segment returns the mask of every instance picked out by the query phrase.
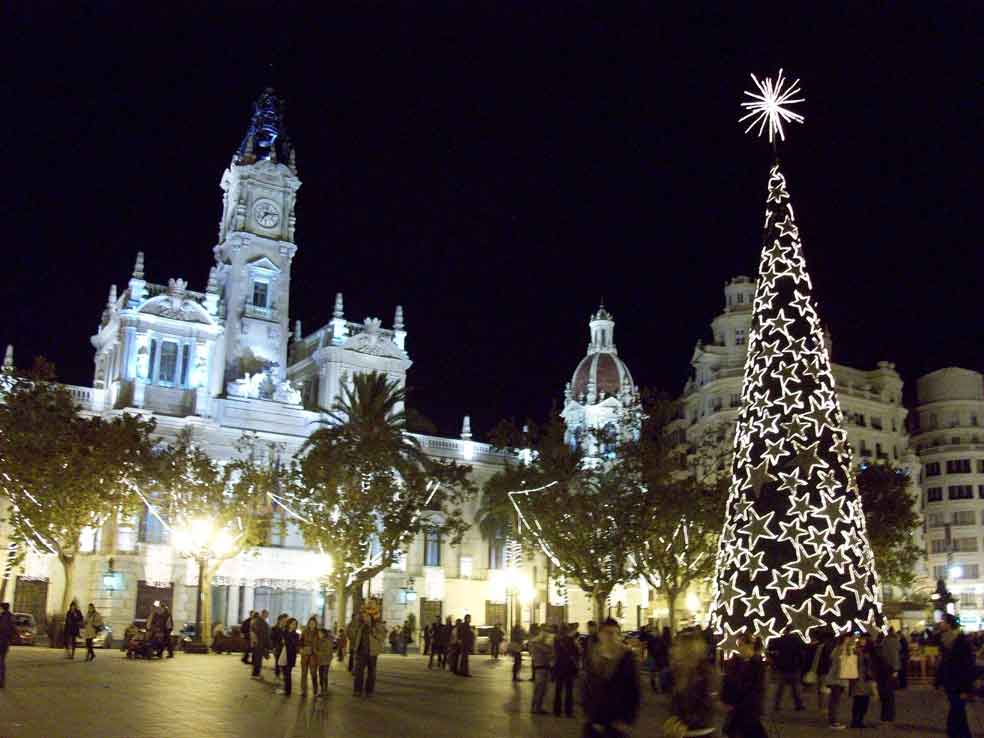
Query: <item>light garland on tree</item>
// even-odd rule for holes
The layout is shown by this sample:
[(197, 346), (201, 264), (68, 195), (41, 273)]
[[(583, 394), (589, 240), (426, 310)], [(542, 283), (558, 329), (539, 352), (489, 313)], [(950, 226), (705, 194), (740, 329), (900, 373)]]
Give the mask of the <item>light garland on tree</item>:
[[(798, 227), (784, 177), (777, 161), (769, 175), (764, 237), (741, 395), (742, 403), (735, 432), (732, 477), (726, 519), (717, 556), (711, 621), (726, 657), (735, 652), (741, 635), (752, 634), (766, 642), (788, 631), (807, 641), (819, 628), (872, 630), (882, 627), (880, 591), (853, 471), (852, 460), (820, 322), (813, 300)], [(761, 94), (748, 93), (754, 100), (743, 104), (759, 135), (768, 127), (769, 140), (784, 139), (782, 122), (803, 122), (787, 106), (800, 101), (798, 82), (786, 86), (781, 70), (776, 82), (754, 80)]]

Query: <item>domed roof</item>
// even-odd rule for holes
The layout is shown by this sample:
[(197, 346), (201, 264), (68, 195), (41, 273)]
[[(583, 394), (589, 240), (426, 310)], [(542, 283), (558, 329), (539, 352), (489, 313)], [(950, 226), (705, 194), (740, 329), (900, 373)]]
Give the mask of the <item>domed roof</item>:
[(624, 388), (633, 388), (634, 384), (628, 368), (625, 364), (616, 354), (607, 352), (590, 353), (581, 360), (574, 373), (571, 383), (572, 393), (575, 399), (580, 399), (588, 393), (589, 383), (594, 383), (594, 389), (598, 400), (610, 396), (618, 396)]

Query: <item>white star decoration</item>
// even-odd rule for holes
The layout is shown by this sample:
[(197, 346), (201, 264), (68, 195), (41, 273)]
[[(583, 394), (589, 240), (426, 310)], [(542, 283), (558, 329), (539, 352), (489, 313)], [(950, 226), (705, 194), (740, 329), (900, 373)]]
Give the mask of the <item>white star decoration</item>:
[(784, 141), (783, 122), (793, 122), (802, 123), (804, 119), (802, 115), (792, 112), (788, 106), (803, 102), (804, 98), (795, 98), (801, 93), (798, 80), (790, 83), (785, 79), (781, 68), (775, 82), (768, 76), (761, 82), (752, 74), (752, 79), (758, 89), (758, 93), (748, 91), (744, 93), (752, 99), (740, 105), (748, 112), (739, 119), (739, 123), (751, 118), (746, 134), (758, 125), (757, 135), (761, 136), (767, 127), (770, 144), (774, 141), (775, 133)]

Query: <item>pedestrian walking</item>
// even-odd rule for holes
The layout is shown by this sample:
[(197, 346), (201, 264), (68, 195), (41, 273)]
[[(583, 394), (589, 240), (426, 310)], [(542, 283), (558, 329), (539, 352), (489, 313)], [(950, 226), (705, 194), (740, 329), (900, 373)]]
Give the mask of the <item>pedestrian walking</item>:
[(428, 662), (428, 669), (432, 669), (436, 656), (438, 668), (443, 668), (446, 644), (444, 634), (444, 628), (441, 622), (440, 616), (436, 616), (433, 624), (428, 626), (430, 633), (430, 650)]
[(800, 692), (800, 683), (802, 675), (804, 649), (802, 639), (788, 630), (780, 637), (774, 640), (769, 650), (772, 663), (778, 677), (778, 685), (776, 689), (774, 703), (774, 711), (778, 712), (781, 707), (783, 693), (788, 685), (791, 689), (795, 710), (800, 711), (805, 709)]
[(586, 716), (583, 734), (585, 738), (620, 738), (626, 735), (627, 727), (637, 719), (640, 702), (639, 674), (633, 653), (622, 645), (617, 621), (609, 617), (597, 631), (597, 643), (592, 646), (586, 665), (582, 697), (582, 703)]
[(275, 672), (275, 678), (281, 678), (280, 658), (284, 645), (283, 638), (289, 616), (285, 613), (281, 613), (277, 618), (276, 622), (271, 629), (270, 640), (274, 658)]
[(318, 660), (317, 656), (320, 639), (320, 631), (316, 617), (312, 615), (308, 620), (300, 638), (301, 678), (301, 697), (307, 697), (307, 678), (310, 673), (314, 697), (318, 696)]
[(867, 635), (861, 635), (857, 640), (855, 649), (858, 662), (858, 678), (851, 681), (849, 688), (852, 699), (852, 715), (851, 728), (860, 729), (865, 728), (864, 719), (869, 707), (875, 681), (872, 666), (872, 657), (873, 645)]
[(250, 625), (250, 636), (252, 667), (252, 678), (261, 680), (261, 673), (262, 663), (266, 652), (269, 648), (270, 640), (270, 627), (267, 621), (269, 614), (265, 609), (259, 613), (255, 613)]
[(729, 711), (721, 731), (729, 738), (767, 738), (767, 734), (761, 721), (766, 685), (766, 671), (764, 662), (757, 652), (753, 637), (747, 634), (742, 636), (738, 643), (738, 653), (727, 662), (721, 692), (721, 699)]
[(171, 637), (173, 630), (173, 617), (171, 611), (166, 603), (161, 603), (160, 621), (161, 633), (161, 644), (158, 651), (158, 657), (163, 655), (165, 649), (168, 653), (168, 658), (173, 658), (174, 655)]
[(93, 640), (98, 633), (101, 632), (104, 626), (102, 616), (96, 609), (94, 604), (90, 603), (87, 608), (87, 612), (84, 618), (82, 632), (87, 651), (86, 656), (86, 661), (93, 661), (96, 657), (93, 647)]
[(908, 672), (910, 660), (909, 640), (904, 631), (900, 633), (899, 641), (900, 649), (900, 667), (898, 677), (898, 689), (905, 689), (908, 684)]
[(643, 631), (643, 637), (646, 648), (648, 665), (650, 674), (650, 685), (653, 690), (661, 693), (669, 691), (669, 674), (670, 658), (663, 639), (647, 627)]
[(469, 655), (474, 651), (475, 639), (475, 633), (471, 624), (471, 614), (466, 614), (459, 630), (459, 654), (457, 666), (457, 674), (460, 676), (471, 677), (469, 666)]
[(677, 735), (698, 736), (711, 735), (714, 731), (714, 701), (712, 696), (714, 688), (714, 665), (707, 657), (707, 642), (701, 634), (695, 633), (678, 638), (671, 654), (670, 665), (673, 674), (670, 707), (671, 717), (664, 726), (664, 733), (673, 733)]
[(573, 694), (574, 682), (577, 675), (580, 656), (577, 644), (574, 637), (576, 631), (575, 626), (565, 625), (555, 639), (553, 657), (554, 693), (553, 712), (554, 716), (560, 716), (562, 707), (566, 717), (573, 717)]
[(460, 652), (460, 627), (463, 621), (461, 619), (457, 619), (451, 631), (450, 639), (448, 649), (447, 658), (449, 670), (454, 674), (458, 674), (458, 663)]
[(361, 624), (358, 613), (353, 613), (352, 617), (346, 629), (346, 639), (348, 646), (348, 671), (354, 674), (354, 641), (356, 633)]
[(432, 624), (427, 624), (423, 630), (423, 655), (427, 655), (430, 654), (433, 635)]
[(283, 647), (277, 661), (283, 680), (283, 687), (277, 690), (278, 694), (290, 696), (292, 691), (292, 671), (296, 663), (299, 639), (297, 631), (298, 623), (296, 619), (290, 617), (286, 623), (282, 638)]
[(943, 655), (936, 675), (935, 686), (945, 691), (949, 704), (946, 726), (948, 738), (972, 738), (967, 716), (966, 704), (972, 692), (975, 675), (975, 656), (966, 635), (960, 630), (957, 620), (953, 615), (946, 613), (938, 625), (943, 646)]
[(505, 635), (500, 624), (496, 623), (491, 630), (489, 635), (490, 655), (491, 659), (495, 660), (499, 660), (501, 645)]
[(536, 636), (530, 639), (529, 646), (533, 673), (534, 687), (532, 698), (531, 710), (532, 714), (546, 714), (543, 705), (548, 685), (553, 651), (553, 643), (549, 633), (546, 629), (541, 629)]
[(880, 718), (882, 722), (887, 723), (895, 722), (895, 691), (898, 685), (898, 678), (901, 667), (901, 649), (899, 639), (894, 629), (890, 627), (887, 635), (883, 637), (872, 655), (872, 663), (874, 668), (881, 710)]
[(250, 629), (252, 621), (256, 615), (255, 611), (251, 610), (248, 617), (241, 623), (240, 629), (241, 634), (245, 640), (247, 645), (241, 660), (245, 664), (250, 664), (251, 646), (251, 638)]
[(525, 635), (521, 626), (517, 624), (512, 627), (510, 634), (510, 640), (506, 650), (513, 657), (512, 678), (512, 682), (519, 682), (522, 664), (522, 656), (523, 642)]
[(591, 650), (597, 645), (599, 640), (597, 623), (593, 620), (587, 622), (587, 634), (581, 640), (582, 668), (586, 669), (590, 658)]
[(343, 626), (339, 625), (336, 632), (336, 641), (335, 639), (337, 656), (338, 661), (344, 662), (345, 658), (348, 640), (346, 630)]
[(830, 655), (830, 667), (825, 677), (824, 683), (829, 690), (827, 710), (829, 726), (833, 729), (838, 730), (846, 729), (846, 725), (839, 721), (839, 707), (842, 696), (848, 688), (850, 681), (858, 678), (858, 663), (853, 640), (846, 632), (838, 637)]
[(333, 637), (328, 629), (322, 628), (319, 632), (319, 639), (317, 647), (318, 679), (320, 687), (320, 694), (323, 698), (326, 694), (328, 674), (330, 669), (333, 656), (334, 646)]
[(80, 634), (84, 619), (83, 615), (76, 601), (72, 600), (65, 618), (64, 635), (64, 642), (67, 659), (74, 659), (77, 638)]
[(413, 641), (413, 630), (408, 621), (403, 624), (401, 632), (401, 637), (399, 641), (400, 649), (399, 653), (403, 656), (407, 656), (408, 647)]
[(13, 617), (10, 611), (10, 605), (7, 601), (0, 604), (0, 688), (5, 688), (6, 672), (6, 659), (9, 648), (14, 635), (14, 628)]
[(364, 692), (367, 697), (373, 695), (376, 679), (378, 656), (384, 649), (387, 634), (385, 626), (376, 619), (377, 612), (364, 608), (358, 617), (358, 624), (351, 642), (351, 652), (355, 654), (353, 690), (355, 696), (361, 696)]

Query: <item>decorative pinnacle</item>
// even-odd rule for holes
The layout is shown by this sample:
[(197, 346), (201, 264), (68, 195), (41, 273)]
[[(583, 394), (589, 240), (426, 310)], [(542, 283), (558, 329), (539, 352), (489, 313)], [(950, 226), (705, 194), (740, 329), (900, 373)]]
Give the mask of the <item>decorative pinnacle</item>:
[(464, 440), (470, 440), (472, 437), (470, 422), (470, 416), (466, 414), (463, 418), (462, 427), (460, 437)]
[(296, 152), (295, 147), (291, 146), (289, 154), (289, 159), (288, 164), (289, 168), (293, 174), (297, 174), (296, 156)]
[(6, 347), (5, 355), (2, 368), (3, 373), (9, 374), (14, 372), (14, 350), (12, 344), (8, 344)]
[(333, 316), (336, 319), (344, 319), (344, 313), (343, 294), (340, 292), (336, 294)]
[(294, 341), (302, 341), (302, 324), (300, 320), (295, 320), (295, 328), (293, 337)]
[(784, 140), (783, 122), (803, 123), (805, 117), (790, 110), (787, 106), (804, 102), (806, 98), (793, 98), (801, 92), (798, 79), (783, 89), (787, 82), (783, 77), (783, 70), (780, 69), (775, 82), (768, 76), (761, 83), (752, 73), (751, 77), (760, 94), (748, 91), (743, 93), (752, 99), (741, 104), (741, 107), (748, 111), (738, 122), (752, 119), (745, 133), (758, 126), (757, 136), (761, 136), (767, 125), (770, 144), (775, 142), (775, 134), (778, 133), (779, 139)]
[(117, 300), (117, 288), (115, 284), (110, 286), (107, 303), (107, 309), (113, 309)]
[(210, 268), (206, 289), (206, 292), (210, 294), (218, 294), (219, 290), (217, 270), (216, 265)]
[(142, 251), (138, 251), (136, 257), (132, 278), (141, 280), (144, 279), (144, 254)]
[(394, 330), (400, 331), (405, 330), (403, 309), (401, 305), (396, 306), (393, 327)]

